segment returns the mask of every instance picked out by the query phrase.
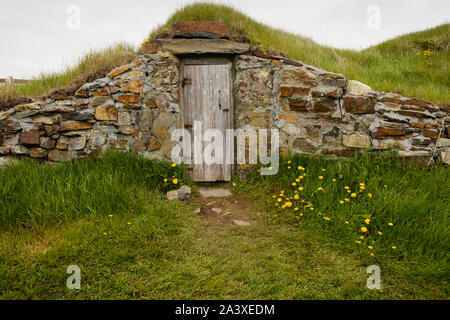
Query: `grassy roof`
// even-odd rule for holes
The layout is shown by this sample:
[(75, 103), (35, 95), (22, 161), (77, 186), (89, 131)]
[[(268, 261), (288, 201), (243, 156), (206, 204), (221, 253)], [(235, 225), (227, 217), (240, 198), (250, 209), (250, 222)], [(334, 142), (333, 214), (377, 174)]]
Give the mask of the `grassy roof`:
[[(152, 31), (149, 37), (151, 39), (166, 35), (173, 21), (190, 20), (214, 20), (226, 23), (232, 34), (232, 39), (245, 38), (253, 45), (269, 50), (282, 51), (289, 57), (330, 71), (344, 74), (347, 78), (361, 81), (378, 90), (385, 91), (396, 91), (408, 96), (416, 96), (439, 103), (450, 104), (450, 80), (448, 68), (449, 57), (450, 24), (444, 24), (437, 27), (404, 35), (360, 51), (354, 50), (336, 49), (316, 43), (312, 39), (267, 26), (228, 6), (204, 3), (196, 3), (184, 7), (176, 11), (165, 24)], [(14, 97), (19, 95), (37, 97), (50, 91), (67, 86), (80, 84), (94, 75), (103, 76), (108, 70), (132, 60), (140, 52), (127, 45), (121, 44), (102, 51), (89, 54), (81, 60), (79, 65), (57, 74), (48, 74), (37, 77), (34, 81), (9, 90), (9, 97)], [(5, 96), (6, 88), (0, 88), (0, 109)], [(416, 53), (431, 51), (431, 57)]]

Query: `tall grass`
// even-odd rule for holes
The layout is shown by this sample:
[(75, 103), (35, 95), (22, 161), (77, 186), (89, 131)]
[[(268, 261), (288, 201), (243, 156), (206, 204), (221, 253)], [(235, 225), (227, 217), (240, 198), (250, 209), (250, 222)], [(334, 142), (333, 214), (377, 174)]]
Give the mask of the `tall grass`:
[(69, 86), (80, 87), (84, 82), (93, 80), (103, 77), (114, 68), (130, 62), (136, 57), (135, 49), (129, 44), (119, 43), (104, 49), (89, 52), (83, 56), (76, 62), (74, 66), (67, 66), (64, 71), (51, 73), (42, 73), (31, 81), (23, 84), (17, 85), (12, 84), (10, 85), (0, 86), (0, 101), (4, 101), (15, 96), (19, 97), (23, 96), (38, 97), (51, 91)]
[(57, 223), (89, 215), (104, 215), (128, 211), (140, 212), (146, 199), (154, 189), (165, 190), (170, 187), (163, 183), (164, 178), (175, 176), (182, 182), (182, 168), (178, 167), (172, 168), (171, 163), (147, 160), (138, 155), (119, 152), (112, 152), (93, 159), (83, 161), (62, 163), (54, 167), (47, 165), (40, 165), (31, 161), (23, 161), (4, 169), (0, 169), (0, 229), (8, 229), (20, 226), (32, 226), (48, 223)]
[[(331, 239), (340, 243), (345, 247), (352, 248), (359, 247), (356, 243), (361, 235), (365, 236), (360, 245), (364, 254), (385, 255), (409, 259), (425, 256), (434, 261), (448, 262), (450, 247), (449, 205), (450, 201), (450, 169), (438, 165), (429, 170), (420, 170), (396, 158), (388, 158), (382, 159), (367, 155), (362, 155), (346, 161), (327, 159), (320, 157), (295, 156), (282, 162), (278, 174), (271, 176), (260, 176), (256, 171), (251, 173), (246, 182), (240, 185), (245, 192), (260, 194), (269, 204), (271, 215), (270, 219), (276, 222), (283, 221), (293, 224), (301, 224), (311, 225), (329, 235)], [(292, 201), (292, 207), (280, 209), (281, 205), (287, 201)], [(354, 199), (344, 187), (349, 187), (352, 192), (358, 194)], [(308, 174), (299, 182), (295, 181), (304, 172)], [(361, 233), (361, 227), (368, 227), (369, 233)], [(295, 190), (301, 197), (297, 200), (293, 199)], [(365, 189), (360, 191), (360, 183), (365, 184)], [(305, 171), (297, 170), (298, 166), (304, 166)], [(350, 199), (350, 202), (339, 203), (346, 198)], [(314, 209), (304, 207), (308, 202)], [(278, 197), (283, 200), (276, 206)], [(363, 221), (370, 218), (370, 225)], [(299, 187), (304, 187), (302, 192), (297, 191)], [(280, 196), (280, 191), (284, 191), (285, 196)], [(299, 207), (300, 211), (294, 211), (295, 207)], [(375, 248), (368, 251), (369, 245)], [(394, 226), (389, 226), (390, 221)]]

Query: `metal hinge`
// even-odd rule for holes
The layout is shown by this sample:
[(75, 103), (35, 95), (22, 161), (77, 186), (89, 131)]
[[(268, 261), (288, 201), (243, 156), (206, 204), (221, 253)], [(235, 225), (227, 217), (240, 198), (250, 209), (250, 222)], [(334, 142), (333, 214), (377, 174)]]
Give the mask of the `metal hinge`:
[(183, 87), (187, 85), (192, 85), (192, 80), (188, 78), (184, 78), (182, 84)]

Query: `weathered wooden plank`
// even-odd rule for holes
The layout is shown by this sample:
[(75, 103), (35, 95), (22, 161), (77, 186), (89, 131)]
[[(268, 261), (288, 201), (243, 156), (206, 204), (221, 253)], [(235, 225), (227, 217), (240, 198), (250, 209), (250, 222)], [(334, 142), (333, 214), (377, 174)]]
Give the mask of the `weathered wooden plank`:
[[(192, 84), (185, 86), (184, 91), (184, 108), (185, 112), (184, 119), (185, 124), (194, 124), (194, 121), (202, 121), (203, 125), (202, 131), (202, 135), (209, 129), (217, 129), (222, 132), (223, 138), (222, 145), (225, 146), (226, 129), (231, 128), (232, 124), (232, 113), (231, 72), (231, 63), (220, 60), (220, 64), (207, 64), (203, 63), (189, 64), (184, 65), (184, 77), (191, 79)], [(205, 164), (205, 163), (193, 165), (193, 170), (190, 171), (190, 178), (196, 181), (231, 181), (232, 165), (225, 162), (225, 156), (227, 151), (222, 151), (223, 164)], [(204, 152), (207, 143), (203, 143), (202, 152)], [(223, 111), (225, 108), (228, 112)]]

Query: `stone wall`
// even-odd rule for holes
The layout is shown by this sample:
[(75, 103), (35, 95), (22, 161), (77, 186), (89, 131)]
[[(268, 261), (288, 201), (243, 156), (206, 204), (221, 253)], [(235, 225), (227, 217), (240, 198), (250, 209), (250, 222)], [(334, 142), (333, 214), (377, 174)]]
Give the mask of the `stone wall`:
[[(404, 97), (398, 94), (378, 92), (359, 82), (350, 80), (339, 74), (332, 73), (281, 57), (263, 58), (239, 53), (234, 59), (235, 128), (279, 128), (281, 152), (312, 153), (337, 156), (348, 156), (363, 150), (398, 150), (400, 155), (425, 157), (441, 153), (445, 162), (450, 160), (449, 118), (447, 109), (421, 99)], [(57, 94), (46, 100), (17, 106), (0, 114), (0, 165), (9, 163), (17, 157), (26, 157), (57, 162), (85, 157), (96, 150), (103, 151), (113, 148), (142, 153), (149, 158), (170, 158), (171, 148), (170, 133), (181, 125), (181, 114), (179, 100), (179, 60), (173, 54), (153, 46), (154, 53), (140, 56), (132, 63), (113, 70), (106, 77), (84, 85), (72, 97)]]

